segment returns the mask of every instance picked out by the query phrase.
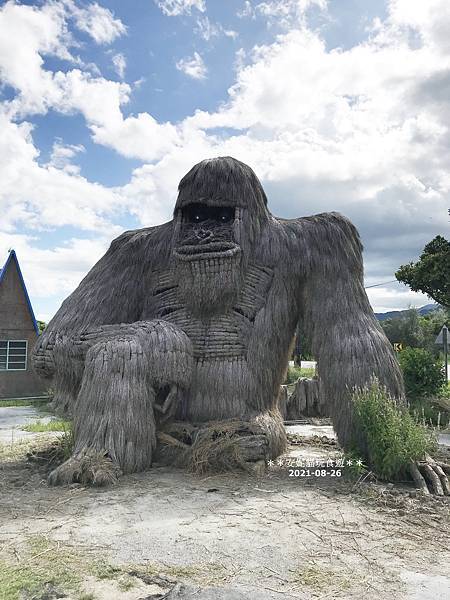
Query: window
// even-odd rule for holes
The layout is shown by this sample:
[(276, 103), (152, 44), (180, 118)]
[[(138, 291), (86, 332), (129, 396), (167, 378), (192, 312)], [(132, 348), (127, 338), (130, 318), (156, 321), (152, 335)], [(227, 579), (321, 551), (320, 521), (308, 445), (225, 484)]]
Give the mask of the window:
[(27, 341), (17, 341), (0, 341), (0, 371), (5, 370), (26, 370), (27, 358)]

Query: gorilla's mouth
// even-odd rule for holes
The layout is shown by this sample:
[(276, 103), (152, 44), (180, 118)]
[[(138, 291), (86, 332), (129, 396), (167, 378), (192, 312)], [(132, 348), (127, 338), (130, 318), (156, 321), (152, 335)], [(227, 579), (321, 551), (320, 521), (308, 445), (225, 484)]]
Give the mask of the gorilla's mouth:
[(228, 241), (218, 241), (216, 242), (204, 243), (197, 245), (184, 245), (174, 249), (174, 256), (178, 259), (184, 261), (188, 261), (207, 258), (230, 257), (234, 256), (240, 252), (240, 247), (236, 243)]

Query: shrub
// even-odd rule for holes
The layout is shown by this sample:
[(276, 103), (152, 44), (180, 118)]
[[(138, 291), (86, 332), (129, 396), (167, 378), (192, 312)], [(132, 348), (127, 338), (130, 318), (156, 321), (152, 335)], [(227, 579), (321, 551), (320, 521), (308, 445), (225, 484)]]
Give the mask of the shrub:
[(410, 399), (422, 398), (435, 395), (441, 389), (445, 382), (445, 376), (442, 364), (429, 351), (418, 348), (410, 348), (408, 347), (399, 353), (399, 360), (403, 373), (406, 396)]
[(384, 388), (382, 388), (375, 379), (370, 386), (356, 392), (353, 397), (356, 415), (362, 430), (366, 436), (369, 462), (375, 474), (384, 479), (396, 478), (405, 473), (409, 462), (422, 458), (426, 452), (432, 451), (436, 444), (435, 436), (416, 421), (406, 408), (397, 405)]

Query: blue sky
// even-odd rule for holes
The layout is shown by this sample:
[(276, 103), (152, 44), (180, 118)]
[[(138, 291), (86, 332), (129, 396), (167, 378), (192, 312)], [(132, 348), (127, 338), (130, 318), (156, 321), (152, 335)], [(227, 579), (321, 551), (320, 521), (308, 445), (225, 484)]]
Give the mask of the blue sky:
[[(16, 249), (37, 316), (47, 321), (122, 230), (162, 223), (170, 218), (179, 179), (198, 159), (229, 153), (252, 166), (264, 184), (273, 214), (290, 218), (334, 209), (349, 216), (359, 228), (365, 247), (366, 285), (390, 281), (397, 266), (416, 259), (425, 243), (439, 233), (446, 234), (450, 179), (448, 175), (449, 143), (449, 106), (445, 90), (450, 80), (450, 7), (446, 0), (309, 0), (154, 0), (103, 1), (53, 0), (0, 3), (0, 117), (3, 134), (0, 141), (0, 262), (6, 259), (8, 248)], [(397, 283), (369, 289), (369, 298), (377, 312), (428, 303), (428, 298)]]

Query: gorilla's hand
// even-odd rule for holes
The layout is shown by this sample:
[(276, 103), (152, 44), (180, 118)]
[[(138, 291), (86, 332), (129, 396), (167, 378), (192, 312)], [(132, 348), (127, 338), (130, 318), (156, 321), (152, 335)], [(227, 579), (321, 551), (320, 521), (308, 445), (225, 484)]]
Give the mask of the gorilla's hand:
[(161, 404), (155, 402), (154, 406), (155, 412), (156, 410), (155, 416), (157, 423), (162, 424), (166, 423), (174, 418), (178, 408), (180, 406), (184, 391), (176, 384), (172, 384), (167, 395)]

